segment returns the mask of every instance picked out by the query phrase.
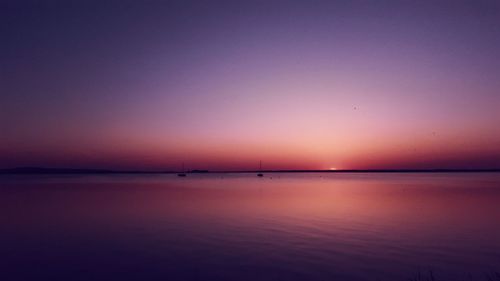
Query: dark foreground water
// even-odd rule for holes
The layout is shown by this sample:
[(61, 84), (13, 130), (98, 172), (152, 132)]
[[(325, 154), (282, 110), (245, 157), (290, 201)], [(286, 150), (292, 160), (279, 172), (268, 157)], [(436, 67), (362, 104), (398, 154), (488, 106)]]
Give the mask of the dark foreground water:
[(253, 174), (217, 175), (190, 175), (186, 178), (178, 178), (174, 175), (65, 176), (0, 176), (0, 280), (296, 280), (409, 280), (419, 271), (433, 270), (436, 280), (485, 280), (485, 274), (500, 270), (500, 173), (478, 174), (267, 174), (265, 178), (258, 178)]

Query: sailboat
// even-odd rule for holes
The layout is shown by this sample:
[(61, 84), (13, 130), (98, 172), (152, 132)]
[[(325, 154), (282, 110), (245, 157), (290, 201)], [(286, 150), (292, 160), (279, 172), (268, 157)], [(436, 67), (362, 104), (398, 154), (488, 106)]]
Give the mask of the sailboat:
[(186, 177), (186, 173), (184, 171), (184, 163), (182, 163), (182, 172), (178, 173), (177, 176), (182, 177)]
[(259, 177), (263, 177), (262, 168), (262, 161), (260, 161), (259, 173), (256, 175)]

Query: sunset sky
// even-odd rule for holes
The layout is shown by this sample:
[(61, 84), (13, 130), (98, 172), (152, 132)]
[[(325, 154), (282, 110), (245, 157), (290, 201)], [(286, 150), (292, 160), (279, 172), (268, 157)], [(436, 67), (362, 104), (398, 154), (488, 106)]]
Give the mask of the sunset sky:
[(188, 169), (230, 170), (257, 169), (261, 159), (265, 169), (331, 169), (442, 168), (500, 168), (500, 1), (263, 1), (132, 1), (128, 0), (74, 1), (0, 0), (0, 168), (25, 166), (161, 170), (179, 169), (183, 161)]

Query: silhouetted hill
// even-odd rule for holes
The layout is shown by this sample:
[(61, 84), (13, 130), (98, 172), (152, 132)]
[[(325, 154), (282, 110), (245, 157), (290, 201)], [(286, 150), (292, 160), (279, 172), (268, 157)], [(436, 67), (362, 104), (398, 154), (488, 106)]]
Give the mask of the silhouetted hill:
[(83, 169), (61, 168), (52, 168), (30, 167), (16, 167), (18, 168), (4, 169), (0, 169), (0, 174), (114, 174), (137, 173), (172, 173), (170, 172), (160, 172), (138, 171), (133, 171), (135, 170), (127, 171), (122, 171), (102, 169)]

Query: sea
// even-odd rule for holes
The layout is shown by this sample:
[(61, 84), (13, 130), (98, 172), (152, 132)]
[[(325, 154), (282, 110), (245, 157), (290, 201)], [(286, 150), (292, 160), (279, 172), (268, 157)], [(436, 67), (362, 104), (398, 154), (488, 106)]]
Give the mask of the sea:
[(0, 280), (216, 280), (254, 281), (265, 280), (368, 280), (372, 281), (421, 280), (500, 280), (500, 173), (267, 173), (261, 178), (252, 173), (223, 173), (189, 174), (184, 178), (171, 174), (51, 175), (0, 175)]

